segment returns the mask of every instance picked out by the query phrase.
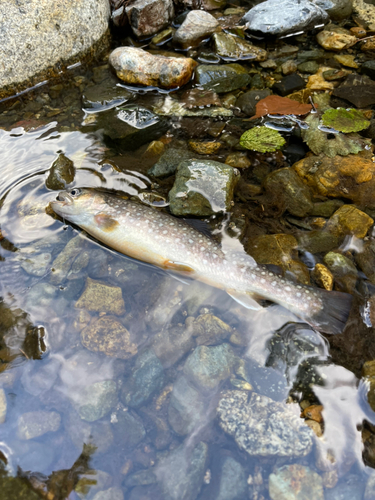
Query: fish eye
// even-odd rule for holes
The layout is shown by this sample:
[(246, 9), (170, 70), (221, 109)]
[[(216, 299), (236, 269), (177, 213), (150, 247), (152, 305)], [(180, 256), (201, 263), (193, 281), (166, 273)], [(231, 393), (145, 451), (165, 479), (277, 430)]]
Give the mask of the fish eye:
[(81, 189), (77, 188), (75, 188), (71, 190), (70, 193), (73, 196), (79, 196), (77, 195), (81, 194)]

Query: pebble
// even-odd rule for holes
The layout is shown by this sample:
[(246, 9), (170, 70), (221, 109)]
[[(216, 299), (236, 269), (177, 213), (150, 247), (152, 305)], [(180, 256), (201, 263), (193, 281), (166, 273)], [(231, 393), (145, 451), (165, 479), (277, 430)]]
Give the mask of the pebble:
[(195, 82), (205, 89), (208, 89), (218, 93), (230, 92), (237, 89), (244, 87), (250, 83), (251, 77), (243, 67), (236, 63), (231, 64), (221, 65), (211, 65), (203, 64), (198, 66), (195, 73)]
[(251, 116), (255, 115), (256, 111), (256, 106), (259, 101), (267, 97), (267, 96), (271, 95), (271, 91), (268, 88), (263, 90), (251, 90), (240, 95), (236, 102), (236, 107), (240, 108), (242, 112), (251, 117)]
[(365, 213), (352, 205), (343, 205), (331, 216), (327, 224), (327, 229), (333, 234), (339, 237), (343, 237), (347, 235), (351, 235), (361, 239), (365, 238), (369, 230), (374, 223), (374, 220)]
[(120, 443), (127, 448), (133, 448), (139, 444), (146, 436), (146, 430), (140, 417), (133, 411), (125, 411), (123, 408), (111, 414), (111, 425), (113, 430), (116, 443)]
[(171, 327), (155, 334), (152, 341), (152, 345), (155, 353), (161, 362), (164, 368), (168, 368), (172, 366), (195, 346), (195, 342), (192, 336), (193, 332), (190, 328), (186, 328), (178, 326)]
[(274, 84), (272, 88), (274, 92), (284, 97), (297, 91), (304, 89), (306, 85), (305, 80), (301, 76), (296, 73), (294, 73), (283, 77), (278, 83)]
[(318, 43), (326, 50), (340, 51), (346, 49), (350, 47), (357, 42), (357, 38), (354, 36), (349, 34), (348, 30), (337, 29), (333, 30), (333, 28), (329, 29), (326, 29), (318, 33), (316, 38)]
[(134, 34), (138, 37), (144, 37), (153, 35), (168, 26), (174, 18), (174, 5), (172, 0), (137, 0), (125, 7), (125, 11)]
[(235, 168), (243, 169), (248, 168), (251, 164), (251, 163), (247, 156), (247, 153), (237, 152), (233, 152), (235, 153), (231, 153), (225, 158), (225, 163)]
[(190, 140), (189, 143), (189, 147), (196, 153), (202, 155), (209, 155), (214, 154), (222, 147), (222, 143), (218, 141), (200, 141)]
[(28, 440), (36, 438), (45, 434), (48, 432), (55, 432), (59, 429), (61, 422), (61, 417), (59, 413), (52, 411), (31, 411), (33, 412), (28, 412), (21, 415), (18, 420), (18, 435), (20, 439)]
[(73, 182), (75, 175), (75, 170), (73, 162), (62, 153), (60, 153), (57, 159), (53, 163), (50, 169), (48, 177), (46, 181), (46, 188), (53, 190), (61, 190), (65, 189), (67, 185)]
[(323, 264), (317, 263), (315, 266), (313, 273), (313, 277), (317, 284), (319, 286), (327, 290), (331, 290), (333, 289), (334, 277), (330, 270), (325, 266)]
[(174, 383), (168, 409), (168, 421), (173, 430), (179, 435), (183, 436), (191, 433), (204, 422), (207, 415), (207, 403), (204, 397), (200, 394), (198, 390), (191, 385), (187, 380), (185, 376), (180, 376)]
[(270, 474), (269, 479), (269, 492), (271, 500), (324, 500), (324, 496), (322, 479), (318, 474), (307, 467), (299, 464), (290, 464), (277, 469), (274, 473)]
[(201, 41), (209, 37), (218, 27), (219, 23), (214, 16), (203, 10), (192, 10), (187, 15), (180, 27), (178, 28), (173, 37), (173, 43), (185, 49), (198, 46)]
[(109, 314), (122, 315), (125, 313), (125, 304), (122, 295), (122, 291), (120, 287), (110, 286), (106, 285), (87, 277), (85, 289), (75, 305), (76, 308), (94, 312), (104, 312)]
[(93, 422), (100, 419), (108, 413), (117, 404), (117, 386), (115, 382), (111, 380), (104, 380), (84, 387), (77, 391), (78, 397), (71, 402), (76, 409), (82, 420), (89, 422)]
[(148, 171), (148, 175), (159, 178), (167, 177), (174, 174), (176, 170), (179, 163), (184, 160), (192, 159), (193, 155), (190, 151), (183, 149), (174, 148), (170, 148), (164, 152), (159, 159)]
[(268, 55), (267, 51), (250, 43), (242, 38), (229, 33), (220, 32), (222, 33), (214, 33), (213, 37), (213, 41), (216, 53), (222, 58), (229, 61), (242, 60), (250, 60), (260, 62), (267, 60)]
[(35, 276), (40, 276), (38, 277), (44, 276), (47, 272), (50, 266), (50, 262), (52, 257), (50, 253), (42, 253), (35, 256), (31, 255), (21, 262), (21, 267), (29, 274)]
[(344, 66), (355, 69), (358, 69), (359, 67), (357, 63), (355, 61), (356, 56), (355, 55), (345, 54), (334, 54), (334, 59)]

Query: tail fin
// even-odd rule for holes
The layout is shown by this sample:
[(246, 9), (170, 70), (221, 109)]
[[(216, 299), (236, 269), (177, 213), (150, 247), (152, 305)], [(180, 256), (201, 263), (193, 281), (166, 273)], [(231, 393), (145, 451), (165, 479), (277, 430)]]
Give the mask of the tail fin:
[(320, 297), (323, 302), (323, 307), (319, 312), (310, 317), (307, 315), (304, 319), (312, 326), (323, 333), (332, 334), (337, 334), (342, 332), (344, 328), (350, 312), (353, 297), (349, 294), (341, 292), (321, 290)]

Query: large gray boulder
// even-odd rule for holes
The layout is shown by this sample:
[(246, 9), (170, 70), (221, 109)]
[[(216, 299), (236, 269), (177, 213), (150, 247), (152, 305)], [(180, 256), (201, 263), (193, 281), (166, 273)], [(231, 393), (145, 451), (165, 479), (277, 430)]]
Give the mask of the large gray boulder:
[(9, 0), (0, 3), (0, 97), (13, 94), (23, 87), (35, 84), (53, 74), (53, 68), (58, 63), (71, 63), (77, 60), (96, 44), (98, 49), (106, 37), (110, 12), (109, 0), (31, 0), (25, 1)]

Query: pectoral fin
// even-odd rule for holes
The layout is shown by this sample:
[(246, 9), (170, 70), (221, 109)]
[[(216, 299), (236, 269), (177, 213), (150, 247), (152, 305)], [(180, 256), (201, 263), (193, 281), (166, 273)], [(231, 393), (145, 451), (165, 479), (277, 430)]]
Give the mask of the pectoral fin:
[(243, 306), (248, 309), (255, 310), (260, 310), (264, 308), (251, 296), (251, 295), (243, 293), (238, 292), (234, 290), (226, 290), (228, 294), (229, 295), (237, 302)]
[(163, 267), (168, 270), (176, 272), (185, 274), (187, 276), (192, 276), (195, 274), (195, 270), (189, 266), (183, 263), (168, 260), (164, 262), (164, 266)]
[(117, 220), (116, 220), (110, 216), (104, 213), (98, 213), (94, 218), (95, 221), (99, 228), (106, 232), (110, 232), (114, 230), (119, 224)]

